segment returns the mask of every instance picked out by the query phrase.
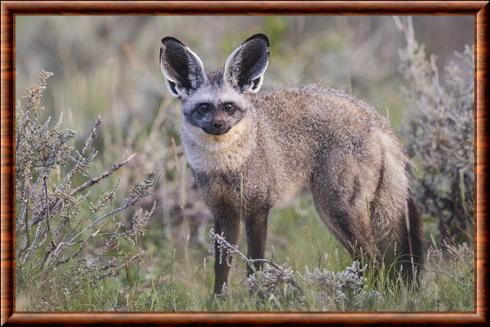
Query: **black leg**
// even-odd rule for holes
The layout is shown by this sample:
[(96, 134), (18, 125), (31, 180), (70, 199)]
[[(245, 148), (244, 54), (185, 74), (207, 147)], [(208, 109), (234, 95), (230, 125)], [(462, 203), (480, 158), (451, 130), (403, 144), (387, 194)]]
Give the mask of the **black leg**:
[[(246, 233), (248, 249), (248, 258), (253, 259), (264, 259), (265, 253), (265, 249), (267, 234), (267, 220), (268, 210), (265, 209), (247, 217), (246, 222)], [(254, 262), (252, 266), (249, 265), (247, 268), (247, 275), (251, 275), (256, 271), (261, 269), (263, 262), (257, 261), (259, 262)]]
[[(228, 253), (225, 249), (221, 249), (217, 246), (217, 242), (215, 240), (215, 281), (214, 294), (223, 294), (223, 284), (228, 283), (228, 279), (230, 268), (227, 264), (231, 262), (231, 257), (227, 259)], [(222, 234), (227, 242), (233, 245), (237, 244), (239, 232), (240, 220), (233, 215), (223, 215), (222, 218), (215, 218), (215, 234)]]

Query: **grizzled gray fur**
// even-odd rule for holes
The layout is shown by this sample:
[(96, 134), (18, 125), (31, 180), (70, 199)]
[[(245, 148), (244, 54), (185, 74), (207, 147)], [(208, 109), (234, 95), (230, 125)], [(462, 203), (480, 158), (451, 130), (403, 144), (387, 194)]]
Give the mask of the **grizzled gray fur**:
[[(383, 262), (388, 265), (397, 259), (399, 268), (409, 281), (422, 264), (423, 250), (419, 214), (409, 194), (409, 178), (406, 169), (408, 162), (401, 145), (389, 126), (389, 122), (368, 105), (343, 92), (316, 85), (312, 85), (259, 92), (268, 63), (269, 41), (265, 35), (257, 34), (244, 41), (228, 58), (222, 71), (206, 73), (202, 62), (197, 55), (180, 41), (171, 37), (163, 38), (160, 53), (160, 64), (170, 92), (180, 99), (184, 116), (181, 132), (185, 153), (204, 200), (215, 218), (215, 232), (224, 236), (229, 243), (236, 244), (238, 238), (240, 221), (244, 221), (250, 259), (264, 258), (267, 230), (267, 216), (271, 208), (305, 190), (312, 192), (316, 208), (322, 220), (354, 258), (366, 257), (376, 266)], [(215, 274), (215, 293), (222, 293), (230, 269), (224, 260), (219, 260), (224, 254), (216, 247)], [(249, 267), (248, 274), (261, 267), (259, 262), (255, 267)]]

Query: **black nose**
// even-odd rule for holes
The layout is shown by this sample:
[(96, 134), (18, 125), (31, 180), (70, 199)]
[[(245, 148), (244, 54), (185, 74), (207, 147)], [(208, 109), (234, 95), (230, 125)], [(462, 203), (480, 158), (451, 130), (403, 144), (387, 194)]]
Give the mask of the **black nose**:
[(214, 125), (214, 127), (218, 129), (223, 127), (223, 122), (215, 122)]

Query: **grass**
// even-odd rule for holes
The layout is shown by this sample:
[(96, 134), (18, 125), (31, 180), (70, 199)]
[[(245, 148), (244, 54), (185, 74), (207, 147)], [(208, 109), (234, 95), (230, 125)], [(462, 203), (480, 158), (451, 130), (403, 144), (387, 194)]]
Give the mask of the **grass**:
[[(351, 264), (351, 258), (322, 224), (311, 207), (311, 198), (304, 195), (288, 206), (274, 211), (271, 216), (269, 239), (266, 257), (280, 263), (286, 263), (293, 269), (295, 278), (304, 290), (306, 305), (292, 304), (272, 299), (264, 299), (256, 294), (250, 294), (246, 281), (246, 267), (244, 262), (235, 257), (228, 293), (224, 299), (212, 297), (214, 258), (205, 250), (185, 247), (181, 244), (172, 244), (161, 233), (162, 225), (154, 220), (141, 243), (145, 253), (141, 261), (128, 265), (123, 274), (105, 280), (95, 287), (87, 281), (76, 294), (68, 294), (62, 285), (74, 281), (59, 271), (58, 288), (49, 291), (18, 276), (17, 310), (38, 311), (230, 311), (275, 311), (279, 310), (300, 311), (346, 310), (353, 311), (474, 311), (474, 279), (473, 250), (466, 246), (449, 246), (446, 251), (430, 249), (424, 274), (419, 287), (409, 287), (399, 284), (392, 284), (384, 277), (367, 271), (365, 275), (365, 289), (362, 295), (354, 304), (341, 303), (339, 308), (326, 307), (318, 298), (319, 293), (314, 284), (304, 279), (306, 266), (310, 271), (315, 268), (337, 272), (342, 271)], [(29, 267), (23, 267), (24, 274), (29, 276)]]

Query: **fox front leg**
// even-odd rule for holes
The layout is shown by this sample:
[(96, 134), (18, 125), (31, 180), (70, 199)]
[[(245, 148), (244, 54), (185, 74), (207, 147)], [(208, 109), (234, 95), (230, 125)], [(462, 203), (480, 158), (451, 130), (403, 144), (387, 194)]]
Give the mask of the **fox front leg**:
[[(215, 224), (214, 228), (217, 235), (222, 235), (227, 242), (233, 245), (237, 244), (240, 226), (240, 221), (239, 217), (228, 210), (219, 210), (215, 215)], [(230, 266), (232, 258), (229, 254), (229, 252), (226, 248), (220, 247), (216, 239), (214, 243), (215, 251), (215, 279), (214, 294), (223, 294), (223, 286), (228, 283), (228, 279), (230, 270)]]
[(267, 208), (262, 208), (258, 209), (256, 208), (252, 214), (247, 215), (245, 223), (248, 252), (248, 258), (252, 260), (252, 264), (247, 265), (247, 274), (248, 276), (261, 269), (263, 262), (258, 260), (253, 262), (254, 259), (264, 259), (265, 255), (265, 249), (267, 234), (267, 220), (269, 209)]

